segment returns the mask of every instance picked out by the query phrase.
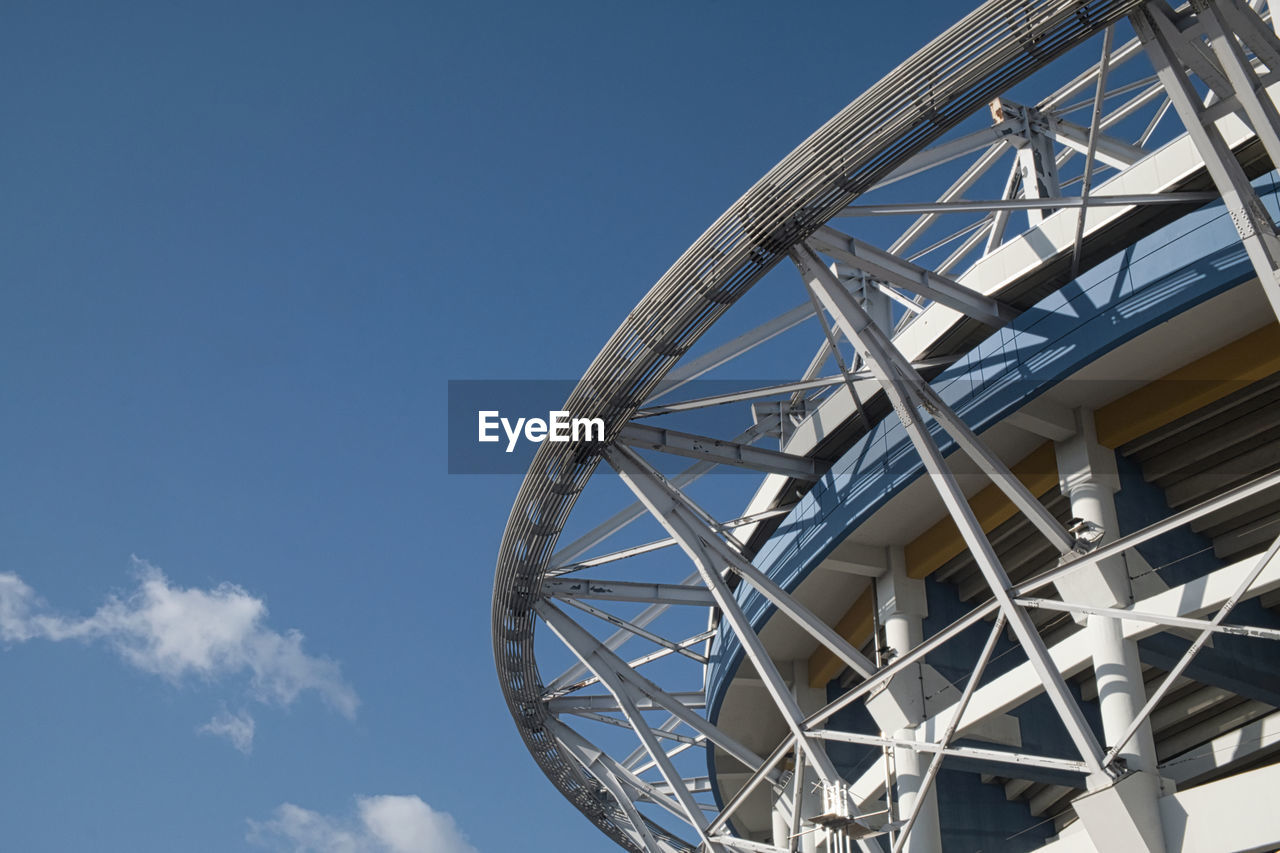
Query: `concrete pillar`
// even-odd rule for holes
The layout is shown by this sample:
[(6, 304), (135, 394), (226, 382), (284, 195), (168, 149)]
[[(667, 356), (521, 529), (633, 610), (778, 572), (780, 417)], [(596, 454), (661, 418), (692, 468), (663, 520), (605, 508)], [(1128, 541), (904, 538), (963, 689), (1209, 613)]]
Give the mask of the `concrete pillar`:
[[(793, 830), (791, 823), (793, 816), (792, 797), (795, 789), (794, 784), (789, 785), (785, 793), (774, 797), (772, 809), (772, 843), (781, 849), (790, 850), (792, 832), (801, 832), (796, 849), (801, 853), (819, 853), (817, 844), (820, 834), (812, 823), (807, 823), (807, 818), (821, 813), (824, 808), (819, 778), (812, 766), (806, 763), (802, 772), (800, 790), (800, 827)], [(791, 661), (789, 679), (792, 692), (802, 712), (806, 714), (815, 712), (826, 706), (826, 688), (814, 688), (809, 685), (808, 659), (804, 658)], [(785, 663), (779, 666), (786, 677), (788, 668)]]
[[(908, 578), (902, 547), (890, 547), (888, 555), (888, 571), (876, 580), (878, 616), (883, 629), (885, 651), (891, 658), (905, 653), (923, 640), (923, 619), (927, 614), (924, 581)], [(908, 748), (894, 748), (893, 755), (896, 783), (897, 818), (902, 821), (911, 812), (921, 795), (920, 790), (931, 756)], [(926, 717), (921, 673), (917, 666), (892, 682), (890, 687), (907, 716), (908, 725), (886, 734), (905, 740), (916, 740), (918, 724)], [(925, 799), (904, 850), (910, 853), (940, 853), (942, 848), (935, 786), (923, 795)]]
[(790, 834), (790, 803), (786, 797), (778, 796), (774, 799), (772, 810), (772, 844), (784, 850), (788, 849)]
[[(1108, 746), (1119, 741), (1145, 703), (1145, 692), (1136, 644), (1123, 638), (1121, 624), (1116, 620), (1090, 616), (1086, 629), (1090, 634), (1104, 738)], [(1119, 754), (1130, 769), (1154, 773), (1158, 772), (1153, 734), (1148, 720), (1142, 725)]]
[[(1114, 497), (1120, 486), (1113, 450), (1098, 445), (1092, 411), (1080, 409), (1075, 412), (1077, 434), (1055, 444), (1061, 491), (1070, 499), (1072, 516), (1097, 525), (1104, 531), (1101, 544), (1116, 539), (1119, 533)], [(1101, 616), (1084, 617), (1084, 625), (1091, 644), (1105, 746), (1117, 743), (1135, 719), (1146, 699), (1136, 642), (1124, 638), (1119, 621)], [(1164, 851), (1158, 804), (1159, 786), (1156, 755), (1150, 724), (1146, 720), (1120, 754), (1130, 769), (1145, 774), (1145, 781), (1128, 786), (1123, 805), (1141, 831), (1147, 850)], [(1056, 585), (1065, 602), (1108, 607), (1128, 607), (1133, 600), (1127, 565), (1123, 557), (1117, 556), (1076, 572)]]

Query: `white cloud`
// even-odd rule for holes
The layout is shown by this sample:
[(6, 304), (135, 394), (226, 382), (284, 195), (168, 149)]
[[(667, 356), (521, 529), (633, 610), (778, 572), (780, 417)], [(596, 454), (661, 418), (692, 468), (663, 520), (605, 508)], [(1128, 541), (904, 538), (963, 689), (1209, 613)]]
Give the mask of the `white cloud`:
[(237, 750), (247, 755), (252, 752), (253, 741), (255, 730), (255, 721), (248, 712), (242, 711), (235, 714), (224, 712), (216, 715), (208, 722), (197, 729), (197, 733), (205, 733), (227, 738)]
[(451, 815), (434, 809), (415, 795), (382, 795), (356, 798), (357, 815), (350, 819), (338, 819), (286, 803), (277, 808), (273, 817), (265, 822), (250, 821), (249, 841), (269, 849), (286, 853), (478, 853), (458, 828)]
[(354, 691), (342, 678), (338, 664), (328, 659), (309, 656), (302, 649), (303, 635), (294, 629), (281, 634), (265, 625), (268, 613), (265, 603), (235, 584), (223, 583), (209, 590), (173, 587), (160, 569), (135, 558), (139, 586), (126, 597), (110, 596), (90, 617), (78, 618), (55, 614), (16, 573), (0, 573), (0, 639), (10, 644), (40, 638), (52, 641), (74, 640), (104, 642), (136, 668), (176, 681), (188, 676), (210, 680), (248, 673), (252, 691), (257, 700), (287, 706), (303, 691), (315, 691), (344, 716), (353, 718), (359, 701)]
[(32, 617), (30, 612), (37, 603), (34, 591), (22, 581), (17, 575), (9, 573), (0, 573), (0, 639), (7, 643), (24, 642), (30, 639), (38, 633), (35, 623), (39, 617)]
[(248, 838), (252, 842), (276, 851), (294, 851), (298, 853), (361, 853), (369, 848), (361, 846), (362, 841), (355, 833), (343, 828), (337, 821), (292, 804), (286, 803), (278, 807), (272, 819), (261, 823), (251, 820)]

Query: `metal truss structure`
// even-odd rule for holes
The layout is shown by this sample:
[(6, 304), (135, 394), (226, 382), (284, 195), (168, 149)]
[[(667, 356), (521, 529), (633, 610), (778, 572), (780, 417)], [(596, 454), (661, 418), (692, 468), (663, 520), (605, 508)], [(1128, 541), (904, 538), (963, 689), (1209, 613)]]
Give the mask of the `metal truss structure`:
[[(1012, 800), (1036, 785), (1041, 817), (1054, 805), (1055, 850), (1193, 850), (1194, 819), (1177, 838), (1163, 804), (1187, 781), (1228, 779), (1233, 768), (1256, 769), (1280, 738), (1270, 727), (1275, 704), (1201, 679), (1195, 664), (1217, 642), (1272, 644), (1280, 633), (1259, 601), (1280, 587), (1280, 544), (1253, 536), (1237, 560), (1187, 578), (1145, 563), (1139, 548), (1191, 527), (1242, 517), (1270, 539), (1280, 486), (1276, 455), (1197, 458), (1193, 475), (1214, 481), (1136, 529), (1117, 530), (1115, 447), (1139, 460), (1165, 425), (1207, 422), (1209, 407), (1248, 398), (1272, 373), (1243, 370), (1223, 392), (1191, 388), (1162, 424), (1119, 428), (1105, 447), (1101, 409), (1137, 383), (1078, 393), (1072, 405), (1032, 400), (984, 422), (946, 378), (988, 341), (1032, 326), (1047, 297), (1070, 289), (1107, 259), (1194, 212), (1221, 205), (1246, 256), (1255, 328), (1280, 316), (1280, 238), (1255, 182), (1280, 162), (1280, 116), (1270, 90), (1280, 84), (1280, 46), (1265, 2), (1198, 0), (1178, 9), (1161, 0), (988, 0), (853, 102), (768, 173), (695, 242), (632, 311), (584, 375), (564, 409), (608, 424), (605, 442), (543, 443), (517, 496), (500, 549), (492, 608), (495, 654), (501, 686), (530, 753), (561, 792), (617, 844), (630, 851), (918, 851), (947, 849), (937, 795), (948, 765), (977, 767)], [(823, 547), (805, 540), (835, 523), (809, 507), (874, 499), (884, 505), (876, 530), (955, 538), (957, 547), (917, 572), (900, 537), (825, 530)], [(676, 398), (783, 341), (802, 347), (790, 379)], [(876, 441), (887, 448), (883, 470), (906, 471), (883, 495), (857, 494), (835, 461)], [(767, 275), (790, 276), (797, 306), (725, 334), (751, 288)], [(565, 544), (560, 536), (593, 475), (627, 496), (617, 511)], [(754, 495), (729, 518), (693, 496), (722, 467), (755, 472)], [(928, 573), (968, 574), (968, 609), (951, 621), (926, 621)], [(1033, 749), (1001, 720), (1031, 699), (1066, 750)], [(1198, 739), (1153, 722), (1183, 714), (1207, 684), (1223, 704)], [(678, 419), (735, 406), (750, 410), (751, 423), (735, 435), (705, 436)], [(1030, 436), (1049, 441), (1053, 492), (1018, 467)], [(780, 571), (779, 531), (801, 531), (789, 547), (812, 557), (803, 571)], [(1259, 845), (1280, 843), (1280, 821), (1265, 816), (1237, 829)], [(839, 617), (855, 599), (865, 600), (866, 631)], [(964, 657), (966, 676), (943, 675), (939, 654)], [(1258, 743), (1232, 767), (1219, 756), (1240, 742)], [(1169, 649), (1154, 670), (1146, 640), (1155, 636)], [(1052, 90), (1037, 102), (1013, 97), (1019, 86)], [(657, 460), (675, 456), (693, 462), (673, 475)], [(624, 536), (648, 525), (655, 535), (637, 542)], [(695, 347), (714, 324), (719, 345)], [(1252, 330), (1222, 332), (1224, 347)], [(547, 678), (538, 658), (564, 669)]]

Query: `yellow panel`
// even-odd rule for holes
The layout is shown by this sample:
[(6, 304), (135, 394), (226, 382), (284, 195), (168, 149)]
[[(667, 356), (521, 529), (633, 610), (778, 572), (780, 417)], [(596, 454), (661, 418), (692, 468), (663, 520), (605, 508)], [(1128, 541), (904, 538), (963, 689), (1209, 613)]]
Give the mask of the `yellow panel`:
[[(836, 625), (834, 630), (856, 647), (861, 647), (870, 636), (873, 626), (873, 603), (874, 599), (872, 581)], [(811, 687), (823, 687), (844, 668), (845, 663), (824, 646), (820, 646), (809, 658), (809, 681)]]
[[(913, 578), (923, 578), (965, 550), (965, 545), (955, 522), (948, 515), (905, 547), (906, 566), (908, 575)], [(1055, 450), (1052, 442), (1045, 442), (1010, 468), (1033, 495), (1040, 496), (1058, 484)], [(970, 498), (969, 503), (984, 531), (989, 532), (1016, 514), (1016, 507), (994, 484), (985, 488)]]
[(1115, 448), (1201, 408), (1280, 370), (1280, 325), (1271, 324), (1159, 379), (1124, 397), (1096, 410), (1095, 415), (1099, 443), (1107, 447)]

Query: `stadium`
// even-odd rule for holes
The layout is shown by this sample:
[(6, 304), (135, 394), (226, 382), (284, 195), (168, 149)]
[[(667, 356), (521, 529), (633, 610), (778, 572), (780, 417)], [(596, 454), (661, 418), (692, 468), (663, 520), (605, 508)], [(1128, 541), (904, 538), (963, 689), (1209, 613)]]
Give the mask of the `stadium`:
[(519, 490), (500, 547), (493, 597), (493, 639), (499, 681), (521, 737), (550, 782), (615, 844), (629, 851), (1232, 851), (1280, 847), (1280, 818), (1267, 808), (1280, 774), (1280, 248), (1275, 164), (1280, 162), (1280, 43), (1266, 2), (1199, 0), (1178, 8), (1160, 0), (991, 0), (976, 8), (855, 99), (746, 191), (642, 297), (580, 379), (562, 410), (605, 423), (605, 438), (541, 443)]

